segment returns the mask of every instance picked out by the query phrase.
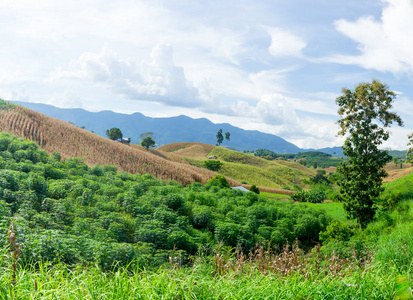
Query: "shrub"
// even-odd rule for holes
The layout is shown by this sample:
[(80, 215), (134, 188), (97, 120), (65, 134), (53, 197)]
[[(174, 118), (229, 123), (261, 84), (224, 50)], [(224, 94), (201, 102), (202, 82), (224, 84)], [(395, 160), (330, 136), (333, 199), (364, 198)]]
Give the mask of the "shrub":
[(216, 175), (207, 183), (210, 185), (219, 187), (224, 188), (229, 188), (230, 186), (227, 180), (224, 176), (220, 175)]
[(256, 185), (252, 185), (250, 189), (250, 191), (255, 193), (258, 194), (260, 193), (259, 189)]
[(204, 163), (204, 167), (209, 170), (213, 171), (217, 171), (221, 168), (223, 164), (220, 161), (216, 160), (206, 160)]
[(303, 202), (318, 203), (322, 203), (327, 197), (326, 191), (322, 189), (316, 189), (308, 191), (303, 191), (292, 194), (290, 196), (294, 201)]
[(319, 233), (319, 238), (321, 243), (327, 243), (333, 240), (344, 241), (348, 241), (353, 234), (353, 231), (351, 227), (345, 224), (343, 224), (338, 221), (334, 220), (329, 224), (325, 230)]

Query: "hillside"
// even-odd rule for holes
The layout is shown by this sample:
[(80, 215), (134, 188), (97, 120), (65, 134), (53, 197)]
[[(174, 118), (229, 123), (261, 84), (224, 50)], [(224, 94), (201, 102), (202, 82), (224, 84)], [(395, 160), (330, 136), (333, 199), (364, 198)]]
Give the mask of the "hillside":
[[(40, 147), (50, 153), (56, 151), (60, 152), (63, 158), (74, 157), (82, 157), (87, 165), (113, 165), (118, 166), (119, 170), (134, 173), (149, 173), (159, 179), (176, 181), (186, 185), (192, 182), (206, 182), (216, 174), (208, 170), (191, 166), (175, 155), (154, 151), (147, 151), (139, 146), (129, 146), (102, 137), (69, 123), (49, 117), (40, 113), (21, 106), (9, 105), (2, 100), (0, 114), (0, 130), (5, 131), (18, 136), (38, 143)], [(236, 181), (230, 180), (230, 184), (239, 185)]]
[(51, 117), (75, 124), (99, 135), (105, 137), (106, 130), (115, 127), (120, 128), (125, 137), (131, 137), (133, 143), (140, 144), (139, 135), (144, 132), (153, 132), (158, 146), (180, 142), (194, 142), (216, 145), (216, 132), (221, 129), (225, 132), (230, 132), (231, 136), (228, 145), (239, 150), (257, 149), (260, 148), (268, 149), (280, 153), (297, 153), (303, 150), (291, 143), (275, 135), (263, 133), (258, 131), (246, 130), (227, 124), (215, 124), (205, 118), (197, 119), (193, 119), (183, 115), (175, 117), (165, 118), (152, 118), (136, 112), (131, 114), (123, 114), (110, 111), (92, 112), (81, 109), (63, 109), (44, 104), (37, 103), (21, 102), (14, 102), (15, 103), (29, 108)]
[(270, 161), (251, 155), (240, 152), (227, 149), (223, 147), (214, 147), (210, 145), (195, 143), (175, 143), (160, 147), (156, 150), (163, 151), (167, 151), (181, 156), (194, 166), (203, 167), (205, 161), (209, 155), (216, 156), (223, 164), (218, 173), (231, 178), (240, 182), (247, 183), (248, 187), (253, 184), (261, 187), (266, 187), (275, 189), (288, 188), (292, 188), (295, 184), (300, 186), (302, 179), (308, 179), (316, 174), (315, 170), (307, 168), (297, 163), (279, 160)]

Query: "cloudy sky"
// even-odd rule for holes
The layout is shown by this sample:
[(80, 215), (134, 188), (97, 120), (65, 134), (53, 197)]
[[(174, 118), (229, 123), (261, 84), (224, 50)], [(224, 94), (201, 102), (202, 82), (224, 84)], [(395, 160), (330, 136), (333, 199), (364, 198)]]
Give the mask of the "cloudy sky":
[(184, 114), (194, 118), (205, 117), (216, 123), (226, 122), (245, 129), (253, 129), (278, 135), (299, 146), (320, 148), (339, 145), (335, 98), (340, 95), (342, 87), (353, 88), (359, 83), (378, 79), (398, 93), (394, 108), (403, 118), (405, 127), (392, 129), (392, 136), (386, 146), (395, 149), (406, 149), (408, 132), (413, 131), (413, 0), (350, 0), (346, 1), (306, 0), (202, 0), (123, 0), (43, 1), (21, 0), (0, 0), (0, 97), (4, 99), (46, 103), (65, 108), (79, 107), (92, 111), (109, 110), (126, 113), (140, 112), (151, 117), (163, 117)]

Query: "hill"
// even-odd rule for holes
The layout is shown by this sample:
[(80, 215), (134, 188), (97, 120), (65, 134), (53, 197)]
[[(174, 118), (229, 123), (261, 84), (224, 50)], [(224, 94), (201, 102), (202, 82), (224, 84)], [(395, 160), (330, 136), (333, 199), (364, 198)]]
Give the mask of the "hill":
[(216, 133), (220, 129), (231, 134), (230, 141), (228, 145), (238, 150), (243, 150), (264, 148), (280, 153), (297, 153), (303, 150), (291, 143), (275, 135), (263, 133), (258, 131), (246, 130), (227, 124), (215, 124), (205, 118), (197, 119), (193, 119), (183, 115), (175, 117), (165, 118), (153, 118), (145, 116), (140, 113), (126, 114), (116, 113), (111, 111), (91, 112), (81, 109), (63, 109), (44, 104), (23, 102), (12, 102), (29, 108), (49, 116), (80, 126), (101, 136), (105, 136), (106, 130), (115, 127), (120, 128), (124, 135), (132, 138), (132, 143), (140, 144), (139, 135), (144, 132), (153, 132), (158, 146), (179, 142), (194, 142), (216, 145)]
[[(82, 157), (87, 165), (113, 165), (118, 166), (119, 170), (134, 173), (149, 173), (159, 179), (176, 181), (185, 185), (195, 181), (204, 183), (214, 176), (214, 172), (189, 165), (178, 156), (157, 151), (147, 151), (139, 146), (129, 146), (104, 138), (74, 125), (42, 114), (24, 107), (11, 105), (1, 100), (0, 107), (0, 130), (4, 131), (35, 142), (50, 154), (57, 150), (63, 158), (76, 157)], [(230, 180), (230, 185), (240, 185), (236, 181)]]
[[(158, 148), (159, 151), (173, 151), (172, 153), (181, 156), (194, 166), (203, 167), (208, 155), (212, 155), (217, 157), (223, 164), (218, 173), (243, 183), (246, 188), (253, 184), (260, 186), (260, 190), (270, 190), (263, 188), (266, 187), (274, 189), (291, 188), (295, 185), (302, 185), (301, 180), (311, 178), (316, 174), (315, 170), (307, 168), (297, 163), (280, 160), (269, 161), (255, 156), (217, 146), (213, 146), (205, 144), (191, 143), (174, 143)], [(284, 193), (286, 191), (273, 190), (271, 192)]]

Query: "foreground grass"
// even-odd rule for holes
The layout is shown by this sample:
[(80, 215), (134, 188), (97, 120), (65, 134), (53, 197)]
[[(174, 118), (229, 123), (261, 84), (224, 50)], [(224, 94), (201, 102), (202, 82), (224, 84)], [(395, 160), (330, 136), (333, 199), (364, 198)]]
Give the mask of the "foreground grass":
[(380, 275), (369, 269), (343, 277), (318, 274), (313, 274), (306, 276), (295, 272), (286, 278), (271, 274), (254, 273), (244, 274), (234, 271), (220, 276), (215, 274), (209, 265), (203, 264), (195, 268), (185, 268), (176, 270), (168, 268), (162, 268), (155, 272), (141, 271), (131, 274), (127, 272), (103, 273), (97, 268), (79, 268), (70, 270), (63, 266), (48, 267), (42, 266), (37, 270), (19, 271), (16, 285), (13, 289), (9, 284), (10, 278), (8, 270), (3, 268), (0, 277), (0, 298), (5, 299), (392, 299), (394, 294), (394, 277)]

